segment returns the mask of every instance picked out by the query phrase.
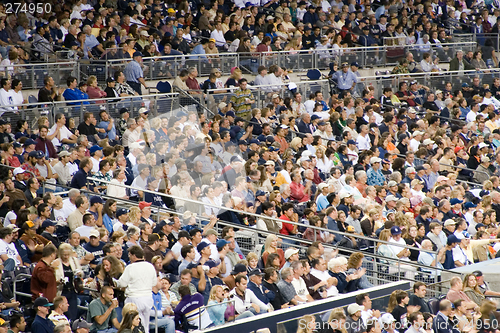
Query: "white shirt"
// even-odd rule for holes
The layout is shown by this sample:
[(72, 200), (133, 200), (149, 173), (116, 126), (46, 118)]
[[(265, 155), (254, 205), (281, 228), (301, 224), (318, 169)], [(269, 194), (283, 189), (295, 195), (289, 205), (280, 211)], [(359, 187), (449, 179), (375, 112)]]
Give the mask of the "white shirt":
[(314, 107), (316, 103), (314, 100), (307, 100), (304, 104), (305, 110), (308, 114), (312, 115), (314, 111)]
[[(5, 227), (11, 224), (14, 224), (17, 218), (17, 215), (13, 212), (15, 211), (9, 211), (6, 215), (4, 220), (3, 222), (3, 226)], [(13, 221), (13, 222), (10, 221), (14, 220)]]
[(12, 243), (9, 244), (2, 239), (0, 239), (0, 255), (2, 255), (6, 254), (7, 256), (15, 261), (16, 265), (20, 265), (21, 263), (18, 258), (19, 254), (16, 249), (14, 244)]
[[(311, 275), (312, 275), (321, 280), (324, 281), (328, 280), (331, 276), (330, 275), (327, 271), (321, 271), (314, 268), (311, 268), (311, 272), (310, 270)], [(327, 289), (327, 296), (329, 297), (333, 296), (337, 296), (339, 293), (337, 288), (335, 287), (337, 286), (332, 285), (331, 287)]]
[(474, 122), (476, 119), (477, 114), (471, 110), (472, 111), (468, 112), (466, 119), (467, 122)]
[(293, 286), (298, 296), (302, 298), (303, 300), (307, 300), (307, 295), (309, 295), (308, 289), (302, 277), (299, 277), (297, 280), (295, 277), (291, 283)]
[(418, 192), (413, 189), (409, 190), (411, 191), (412, 197), (419, 197), (421, 202), (422, 200), (423, 202), (423, 199), (427, 196), (422, 191), (418, 191)]
[[(391, 237), (389, 240), (390, 243), (394, 243), (387, 246), (392, 251), (395, 256), (403, 250), (407, 245), (403, 238), (401, 237), (398, 242), (393, 238)], [(399, 259), (404, 260), (409, 260), (409, 258), (407, 257), (402, 257)]]
[(226, 268), (226, 273), (220, 275), (224, 278), (230, 275), (230, 273), (233, 269), (233, 266), (231, 261), (229, 257), (227, 256), (224, 257), (224, 261)]
[(457, 245), (453, 248), (452, 252), (454, 261), (458, 261), (463, 264), (466, 265), (466, 264), (470, 265), (471, 263), (467, 257), (465, 253), (465, 250), (463, 249), (458, 245)]
[(60, 161), (53, 166), (53, 170), (58, 174), (58, 178), (57, 180), (59, 184), (66, 185), (70, 182), (72, 178), (71, 173), (70, 167), (70, 163), (66, 163), (66, 165), (65, 165)]
[(218, 252), (216, 244), (211, 243), (207, 238), (203, 238), (202, 241), (203, 242), (208, 243), (211, 250), (210, 260), (211, 259), (217, 261), (219, 258)]
[[(14, 103), (12, 104), (17, 105), (22, 105), (24, 100), (24, 98), (21, 91), (20, 91), (16, 93), (12, 88), (10, 91), (12, 94)], [(15, 106), (14, 109), (17, 110), (18, 110), (18, 106)]]
[(93, 166), (91, 172), (93, 174), (97, 173), (99, 170), (99, 166), (100, 160), (95, 159), (94, 157), (90, 157), (91, 162), (92, 160)]
[(117, 186), (118, 184), (125, 185), (125, 181), (120, 182), (116, 179), (112, 179), (109, 184), (107, 188), (107, 195), (113, 197), (119, 198), (123, 198), (126, 194), (126, 188), (119, 186)]
[(131, 189), (131, 196), (136, 196), (138, 191), (137, 188), (144, 190), (146, 189), (147, 183), (147, 178), (143, 180), (141, 176), (137, 176), (131, 185), (134, 189)]
[[(116, 232), (119, 230), (123, 231), (125, 234), (126, 232), (123, 227), (123, 224), (121, 222), (117, 221), (117, 222), (113, 224), (113, 231)], [(133, 224), (131, 223), (127, 223), (125, 224), (129, 227), (133, 226)]]
[(83, 225), (75, 229), (75, 231), (79, 233), (80, 235), (81, 236), (89, 238), (90, 237), (90, 233), (91, 231), (96, 229), (96, 227), (94, 226), (87, 226)]
[[(52, 139), (52, 144), (56, 147), (60, 147), (63, 139), (70, 139), (70, 138), (73, 134), (64, 124), (60, 129), (59, 131), (60, 139), (56, 136)], [(48, 134), (49, 136), (55, 133), (57, 128), (57, 124), (54, 124), (50, 129), (50, 130)]]
[(367, 134), (363, 137), (362, 135), (358, 135), (357, 140), (356, 138), (357, 144), (357, 146), (359, 150), (369, 150), (371, 147), (371, 143), (370, 138), (368, 134)]
[(221, 30), (214, 29), (211, 34), (210, 37), (216, 40), (216, 46), (224, 46), (226, 43), (226, 41), (224, 37), (223, 31)]
[(252, 303), (256, 304), (260, 307), (261, 311), (268, 311), (269, 307), (257, 298), (254, 293), (250, 289), (246, 289), (243, 301), (239, 296), (236, 295), (236, 287), (230, 293), (230, 297), (233, 296), (232, 298), (235, 302), (234, 301), (234, 306), (237, 314), (241, 314), (246, 311), (250, 308)]
[(138, 163), (137, 162), (136, 156), (135, 156), (131, 153), (129, 153), (126, 158), (130, 161), (131, 165), (134, 166)]
[(496, 110), (500, 108), (500, 101), (499, 101), (494, 97), (493, 96), (489, 98), (484, 97), (482, 102), (481, 105), (488, 105), (493, 104)]
[(76, 210), (76, 206), (68, 198), (63, 200), (63, 207), (61, 210), (65, 220), (66, 219), (67, 219), (70, 214), (75, 210)]
[(152, 292), (152, 288), (158, 284), (156, 271), (154, 267), (151, 263), (144, 261), (135, 262), (126, 266), (124, 271), (119, 280), (116, 281), (117, 287), (122, 288), (126, 287), (125, 294), (128, 297), (146, 297), (151, 298)]
[(268, 84), (273, 86), (269, 88), (273, 91), (279, 91), (281, 88), (283, 84), (283, 82), (280, 77), (276, 77), (274, 73), (271, 73), (266, 76)]
[(174, 255), (176, 255), (180, 256), (181, 252), (182, 246), (179, 242), (177, 242), (172, 246), (171, 251), (172, 251)]
[(415, 152), (419, 149), (420, 143), (420, 142), (413, 138), (410, 141), (409, 145), (410, 151)]
[(0, 102), (3, 107), (0, 110), (0, 115), (5, 112), (14, 110), (14, 107), (11, 106), (14, 105), (14, 100), (12, 92), (12, 90), (8, 91), (4, 90), (6, 89), (1, 88), (0, 91)]
[(259, 75), (256, 76), (254, 81), (254, 85), (265, 85), (269, 84), (267, 82), (266, 76), (263, 76), (259, 74)]

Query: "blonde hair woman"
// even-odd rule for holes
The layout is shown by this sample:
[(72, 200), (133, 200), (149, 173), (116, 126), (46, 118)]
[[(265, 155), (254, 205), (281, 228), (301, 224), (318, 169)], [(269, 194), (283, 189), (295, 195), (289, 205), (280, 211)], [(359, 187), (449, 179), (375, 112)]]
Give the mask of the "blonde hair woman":
[(58, 249), (58, 257), (52, 265), (54, 267), (56, 280), (58, 289), (57, 296), (65, 296), (69, 304), (68, 314), (67, 316), (69, 320), (76, 320), (78, 313), (77, 305), (78, 305), (77, 293), (75, 289), (75, 279), (84, 277), (79, 260), (74, 255), (73, 247), (67, 243), (62, 243)]
[(254, 252), (251, 252), (247, 254), (246, 259), (248, 263), (247, 267), (249, 271), (250, 271), (257, 268), (258, 263), (259, 259), (258, 255)]
[(347, 333), (347, 331), (345, 327), (346, 317), (342, 308), (338, 308), (332, 310), (328, 319), (328, 323), (333, 332), (338, 333)]
[(129, 211), (129, 222), (136, 226), (139, 226), (140, 223), (141, 213), (140, 209), (137, 207), (132, 207)]
[(211, 319), (215, 326), (223, 325), (225, 322), (225, 312), (227, 308), (228, 303), (223, 303), (225, 300), (223, 287), (220, 285), (216, 285), (212, 287), (210, 293), (209, 300), (207, 304), (207, 311)]
[(302, 146), (302, 139), (299, 137), (297, 137), (293, 139), (292, 140), (290, 143), (290, 148), (292, 148), (296, 153)]
[(274, 253), (278, 255), (280, 259), (280, 268), (282, 268), (286, 261), (285, 259), (284, 252), (281, 248), (278, 248), (278, 238), (275, 234), (271, 234), (267, 236), (264, 246), (264, 251), (262, 255), (263, 264), (267, 262), (267, 258), (269, 254)]
[(311, 333), (316, 330), (316, 323), (315, 316), (313, 315), (304, 315), (300, 320), (299, 318), (299, 323), (297, 333)]
[(126, 303), (123, 308), (122, 311), (122, 317), (125, 317), (126, 314), (131, 311), (137, 311), (137, 308), (136, 304), (132, 303)]

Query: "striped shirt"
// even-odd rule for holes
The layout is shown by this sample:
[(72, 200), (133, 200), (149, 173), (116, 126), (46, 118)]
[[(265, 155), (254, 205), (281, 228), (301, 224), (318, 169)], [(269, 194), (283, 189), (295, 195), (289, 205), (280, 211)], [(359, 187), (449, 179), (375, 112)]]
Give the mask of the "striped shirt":
[(246, 99), (254, 100), (254, 97), (250, 89), (247, 89), (243, 90), (239, 89), (234, 92), (234, 94), (231, 98), (231, 102), (233, 105), (234, 109), (237, 114), (239, 113), (243, 113), (248, 112), (251, 110), (252, 106), (246, 102)]
[(183, 315), (185, 316), (189, 324), (197, 327), (201, 325), (200, 329), (204, 329), (212, 323), (208, 313), (205, 308), (200, 309), (204, 304), (204, 298), (200, 293), (196, 293), (192, 295), (187, 295), (182, 298), (174, 310), (175, 316), (175, 322), (182, 322)]

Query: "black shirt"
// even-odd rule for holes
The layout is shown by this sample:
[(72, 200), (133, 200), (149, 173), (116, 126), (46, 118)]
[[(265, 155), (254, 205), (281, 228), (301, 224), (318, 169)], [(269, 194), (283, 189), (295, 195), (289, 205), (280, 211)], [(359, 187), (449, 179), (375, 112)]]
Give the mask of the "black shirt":
[(408, 305), (416, 306), (420, 306), (420, 312), (424, 313), (425, 312), (431, 312), (427, 303), (425, 299), (421, 298), (414, 294), (412, 294), (411, 296), (410, 294), (410, 299)]
[(438, 107), (434, 101), (430, 102), (431, 101), (427, 101), (423, 103), (423, 107), (426, 109), (437, 112), (440, 111)]
[(234, 31), (228, 30), (224, 35), (225, 40), (229, 42), (231, 42), (235, 40), (235, 35)]
[(274, 293), (275, 295), (274, 299), (270, 302), (274, 309), (281, 309), (282, 305), (285, 304), (285, 303), (279, 289), (275, 283), (270, 283), (264, 280), (262, 282), (262, 286), (268, 289)]
[[(87, 135), (87, 137), (92, 136), (93, 136), (98, 133), (97, 132), (94, 125), (92, 124), (88, 125), (84, 122), (83, 122), (79, 124), (78, 129), (80, 135)], [(91, 139), (89, 138), (88, 138), (89, 140)]]
[(38, 102), (53, 102), (52, 94), (51, 90), (49, 90), (44, 87), (40, 89), (38, 95)]
[(406, 155), (407, 154), (408, 146), (409, 145), (405, 145), (401, 143), (400, 142), (397, 146), (398, 151), (399, 149), (399, 154), (404, 155)]
[[(407, 310), (406, 308), (399, 305), (398, 305), (393, 309), (392, 313), (391, 313), (396, 321), (396, 323), (397, 327), (406, 328), (407, 324)], [(401, 325), (397, 325), (398, 322)]]

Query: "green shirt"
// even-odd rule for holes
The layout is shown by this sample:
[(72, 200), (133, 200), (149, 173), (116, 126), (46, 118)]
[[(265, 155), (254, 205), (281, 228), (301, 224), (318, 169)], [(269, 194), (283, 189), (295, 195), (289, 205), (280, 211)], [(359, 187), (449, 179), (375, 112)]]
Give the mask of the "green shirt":
[(253, 105), (246, 103), (246, 99), (254, 100), (253, 94), (252, 94), (250, 89), (246, 88), (248, 89), (243, 90), (239, 89), (235, 91), (233, 96), (231, 98), (231, 102), (236, 113), (245, 113), (250, 111)]
[(113, 309), (111, 313), (101, 326), (94, 320), (95, 316), (102, 316), (111, 305), (111, 303), (105, 304), (102, 303), (100, 298), (99, 298), (92, 301), (89, 305), (88, 309), (87, 322), (92, 323), (90, 330), (92, 332), (99, 330), (103, 330), (107, 329), (112, 326), (112, 320), (117, 317), (115, 309)]

